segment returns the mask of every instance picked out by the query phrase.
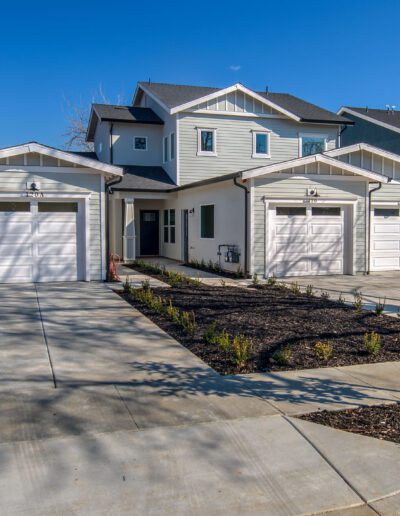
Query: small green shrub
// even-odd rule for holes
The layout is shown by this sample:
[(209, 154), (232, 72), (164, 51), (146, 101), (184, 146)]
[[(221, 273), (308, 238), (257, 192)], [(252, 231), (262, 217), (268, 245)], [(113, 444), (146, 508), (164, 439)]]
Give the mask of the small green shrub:
[(270, 286), (275, 286), (277, 282), (276, 276), (274, 274), (270, 276), (267, 279), (267, 285)]
[(243, 368), (247, 363), (251, 357), (253, 352), (253, 344), (251, 340), (247, 336), (243, 334), (239, 334), (234, 337), (232, 345), (233, 357), (235, 363), (239, 368)]
[(132, 286), (130, 285), (130, 281), (129, 274), (126, 278), (124, 283), (123, 284), (123, 293), (130, 295), (132, 291)]
[(172, 299), (170, 297), (169, 302), (166, 308), (166, 313), (167, 315), (173, 322), (178, 323), (180, 322), (180, 312), (178, 308), (174, 307), (172, 303)]
[(214, 344), (216, 343), (217, 331), (217, 323), (218, 322), (214, 321), (213, 322), (209, 324), (205, 331), (203, 336), (207, 343), (210, 344)]
[(290, 347), (286, 346), (278, 350), (273, 354), (273, 358), (278, 364), (283, 365), (289, 365), (292, 359), (292, 351)]
[(195, 315), (193, 311), (187, 312), (188, 311), (183, 311), (181, 312), (180, 321), (181, 325), (185, 332), (189, 335), (193, 337), (195, 333), (196, 329), (196, 326)]
[(385, 309), (386, 302), (386, 298), (385, 297), (382, 303), (380, 297), (378, 303), (376, 303), (375, 310), (376, 315), (378, 315), (378, 316), (383, 314)]
[(244, 274), (240, 264), (239, 264), (236, 269), (235, 274), (237, 278), (243, 278), (244, 276)]
[(333, 353), (333, 346), (328, 343), (320, 341), (319, 341), (315, 344), (314, 349), (316, 354), (319, 359), (325, 361), (325, 362), (329, 361), (332, 357)]
[(226, 281), (223, 279), (221, 279), (220, 282), (221, 286), (224, 287), (226, 286)]
[(150, 290), (150, 281), (147, 279), (146, 279), (142, 281), (142, 289), (145, 290)]
[(330, 298), (330, 294), (328, 292), (324, 291), (321, 294), (321, 299), (325, 300), (329, 300)]
[(369, 355), (376, 355), (380, 352), (381, 346), (381, 338), (379, 334), (373, 331), (369, 334), (365, 332), (364, 339), (364, 347), (366, 351)]
[(294, 282), (290, 284), (290, 289), (293, 294), (297, 295), (301, 294), (301, 290), (299, 285), (298, 282)]
[(361, 312), (363, 303), (363, 297), (361, 292), (360, 291), (356, 291), (354, 295), (354, 300), (353, 305), (357, 312)]
[(215, 343), (224, 353), (228, 354), (231, 350), (231, 341), (228, 333), (224, 330), (223, 331), (217, 334), (215, 338)]
[(310, 285), (307, 285), (306, 289), (306, 293), (307, 297), (313, 297), (314, 295), (314, 289), (313, 285), (309, 284)]
[(259, 284), (260, 283), (259, 280), (257, 272), (256, 274), (255, 272), (252, 278), (252, 284), (255, 286)]
[(346, 301), (345, 296), (344, 298), (341, 292), (338, 299), (338, 303), (344, 305)]

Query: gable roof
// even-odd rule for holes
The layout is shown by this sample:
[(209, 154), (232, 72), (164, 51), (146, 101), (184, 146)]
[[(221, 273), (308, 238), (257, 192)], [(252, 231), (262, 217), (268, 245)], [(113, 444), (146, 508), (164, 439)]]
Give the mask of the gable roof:
[(323, 153), (324, 155), (332, 157), (336, 157), (341, 156), (359, 151), (366, 151), (387, 159), (400, 163), (400, 155), (377, 147), (366, 143), (359, 143), (351, 145), (330, 150)]
[(338, 114), (347, 113), (354, 116), (388, 129), (400, 133), (400, 111), (390, 111), (382, 109), (375, 109), (355, 107), (350, 107), (344, 106), (339, 109)]
[(139, 82), (134, 98), (134, 104), (140, 97), (140, 90), (144, 91), (158, 102), (170, 115), (225, 94), (238, 90), (255, 98), (262, 103), (267, 105), (293, 120), (315, 123), (353, 124), (353, 122), (341, 116), (302, 100), (292, 95), (284, 93), (263, 93), (254, 91), (238, 83), (226, 88), (222, 88), (170, 84), (160, 83), (153, 83)]
[(241, 175), (242, 179), (249, 179), (266, 175), (314, 163), (323, 163), (369, 179), (375, 181), (386, 183), (390, 182), (390, 178), (384, 175), (374, 172), (368, 171), (359, 167), (346, 163), (325, 155), (326, 154), (316, 154), (313, 155), (286, 161), (242, 171)]
[(60, 159), (80, 166), (94, 169), (115, 176), (122, 176), (123, 172), (122, 168), (99, 161), (92, 156), (88, 157), (86, 153), (69, 152), (35, 142), (29, 142), (23, 144), (11, 147), (0, 149), (0, 159), (29, 153), (36, 153)]
[(97, 124), (100, 121), (106, 121), (126, 123), (146, 124), (157, 125), (163, 125), (164, 122), (151, 108), (135, 106), (125, 106), (101, 104), (92, 104), (91, 114), (90, 115), (86, 137), (87, 141), (93, 141), (94, 136)]

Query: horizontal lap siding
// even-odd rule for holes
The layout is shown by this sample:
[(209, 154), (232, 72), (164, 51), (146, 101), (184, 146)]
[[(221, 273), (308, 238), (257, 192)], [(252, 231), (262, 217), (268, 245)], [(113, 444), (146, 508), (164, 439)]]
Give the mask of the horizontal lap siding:
[[(337, 127), (319, 126), (300, 124), (286, 119), (239, 117), (182, 114), (179, 123), (180, 147), (180, 183), (185, 184), (234, 172), (266, 165), (299, 157), (299, 133), (310, 132), (329, 134), (328, 143), (328, 149), (335, 148), (337, 133)], [(217, 156), (197, 156), (197, 127), (212, 128), (217, 129)], [(271, 159), (264, 159), (252, 158), (252, 130), (271, 130)]]
[[(101, 280), (101, 219), (100, 200), (101, 180), (100, 175), (94, 174), (76, 173), (76, 169), (71, 169), (75, 172), (67, 173), (61, 173), (57, 172), (51, 173), (38, 172), (30, 173), (26, 171), (0, 171), (0, 192), (20, 191), (25, 192), (27, 182), (35, 181), (40, 183), (41, 191), (46, 195), (46, 191), (50, 191), (61, 193), (80, 192), (91, 192), (90, 203), (90, 272), (92, 280)], [(49, 192), (48, 197), (51, 198), (51, 193)]]
[(365, 201), (366, 183), (361, 181), (348, 181), (316, 179), (311, 177), (304, 180), (287, 178), (279, 179), (271, 178), (257, 179), (254, 183), (254, 233), (253, 242), (254, 270), (259, 274), (264, 274), (265, 225), (265, 209), (263, 200), (264, 196), (268, 198), (304, 199), (306, 188), (316, 187), (321, 199), (335, 198), (344, 200), (358, 198), (354, 216), (353, 234), (356, 242), (354, 263), (356, 272), (362, 272), (365, 268)]

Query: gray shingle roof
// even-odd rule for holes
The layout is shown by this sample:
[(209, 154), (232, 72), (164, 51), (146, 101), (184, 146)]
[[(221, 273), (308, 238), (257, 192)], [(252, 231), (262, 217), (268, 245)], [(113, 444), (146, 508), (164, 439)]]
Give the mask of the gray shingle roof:
[(123, 166), (124, 174), (122, 181), (112, 188), (115, 190), (153, 190), (162, 191), (171, 189), (177, 187), (162, 167), (152, 166)]
[(110, 121), (117, 121), (135, 123), (140, 123), (162, 125), (164, 124), (163, 120), (150, 108), (130, 106), (123, 106), (100, 104), (93, 104), (93, 107), (101, 120)]
[[(279, 106), (301, 118), (302, 121), (315, 123), (322, 122), (327, 122), (341, 124), (351, 124), (352, 122), (344, 117), (312, 104), (292, 95), (285, 93), (268, 93), (255, 92), (270, 100)], [(138, 82), (139, 87), (142, 85), (158, 98), (164, 105), (170, 109), (205, 96), (222, 90), (221, 88), (157, 83)]]
[(375, 109), (365, 108), (356, 107), (344, 106), (343, 110), (346, 110), (346, 107), (351, 110), (381, 122), (391, 125), (396, 128), (400, 129), (400, 111), (388, 111), (385, 109)]

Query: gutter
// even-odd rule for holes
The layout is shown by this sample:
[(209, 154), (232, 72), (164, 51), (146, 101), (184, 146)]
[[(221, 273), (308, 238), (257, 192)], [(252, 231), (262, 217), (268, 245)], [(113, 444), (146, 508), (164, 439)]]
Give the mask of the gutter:
[(248, 198), (249, 192), (246, 186), (237, 182), (238, 176), (235, 176), (233, 179), (234, 185), (244, 190), (245, 192), (245, 206), (244, 229), (244, 270), (246, 279), (248, 275)]
[(370, 190), (369, 189), (368, 196), (368, 208), (366, 206), (366, 212), (367, 210), (368, 209), (368, 224), (367, 231), (366, 246), (367, 250), (366, 255), (366, 274), (369, 275), (370, 273), (370, 257), (371, 235), (371, 205), (372, 193), (377, 191), (381, 189), (382, 187), (382, 183), (380, 182), (377, 187)]

